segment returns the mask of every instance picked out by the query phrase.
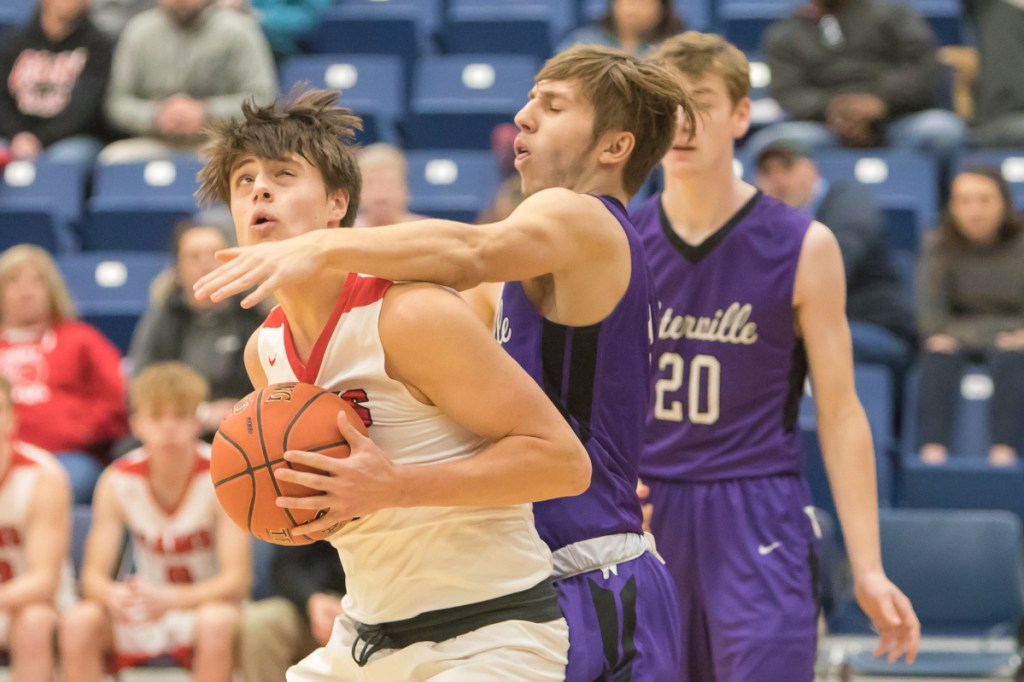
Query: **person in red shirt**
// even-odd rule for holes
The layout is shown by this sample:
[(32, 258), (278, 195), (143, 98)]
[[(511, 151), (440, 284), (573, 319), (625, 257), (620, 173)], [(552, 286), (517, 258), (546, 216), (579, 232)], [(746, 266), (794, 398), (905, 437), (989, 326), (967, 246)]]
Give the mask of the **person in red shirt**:
[(54, 453), (70, 475), (76, 503), (88, 504), (111, 442), (127, 434), (125, 387), (120, 368), (121, 357), (116, 347), (95, 328), (77, 320), (70, 294), (52, 258), (41, 248), (25, 244), (12, 247), (0, 254), (0, 371), (12, 384), (19, 439)]

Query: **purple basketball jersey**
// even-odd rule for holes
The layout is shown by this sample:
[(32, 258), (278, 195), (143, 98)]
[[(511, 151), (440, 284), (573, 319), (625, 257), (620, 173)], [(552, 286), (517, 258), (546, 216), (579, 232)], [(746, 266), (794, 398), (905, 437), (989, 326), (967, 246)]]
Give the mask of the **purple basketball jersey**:
[(545, 389), (546, 393), (574, 429), (592, 458), (592, 478), (590, 488), (580, 496), (534, 503), (537, 530), (552, 550), (586, 539), (618, 533), (641, 533), (641, 508), (635, 491), (645, 421), (649, 406), (651, 326), (656, 304), (654, 286), (639, 238), (622, 205), (614, 199), (599, 197), (620, 223), (627, 236), (631, 255), (631, 277), (625, 294), (611, 314), (599, 323), (585, 327), (568, 327), (548, 321), (535, 309), (518, 282), (506, 283), (496, 321), (495, 336), (509, 354)]
[(697, 247), (688, 245), (674, 232), (662, 208), (659, 193), (646, 202), (632, 215), (653, 271), (661, 306), (654, 323), (653, 404), (648, 420), (642, 476), (675, 481), (705, 481), (801, 472), (802, 464), (797, 416), (806, 371), (806, 355), (794, 328), (795, 314), (792, 303), (796, 271), (804, 237), (811, 221), (809, 216), (759, 192), (722, 228)]

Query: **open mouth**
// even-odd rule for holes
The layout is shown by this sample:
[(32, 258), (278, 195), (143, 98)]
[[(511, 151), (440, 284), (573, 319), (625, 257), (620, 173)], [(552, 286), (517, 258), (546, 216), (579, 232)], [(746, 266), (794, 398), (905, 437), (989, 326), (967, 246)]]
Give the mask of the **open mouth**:
[(251, 219), (251, 225), (259, 227), (275, 221), (274, 217), (270, 212), (261, 209), (254, 213)]
[(517, 139), (514, 144), (515, 160), (520, 161), (528, 157), (530, 153), (526, 146), (522, 142)]

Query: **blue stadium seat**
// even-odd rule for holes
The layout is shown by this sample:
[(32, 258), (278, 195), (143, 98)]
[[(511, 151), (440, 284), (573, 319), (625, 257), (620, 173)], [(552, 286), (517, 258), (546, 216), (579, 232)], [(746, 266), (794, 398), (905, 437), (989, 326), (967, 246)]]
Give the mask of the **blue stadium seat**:
[(87, 169), (80, 165), (41, 161), (37, 163), (17, 161), (9, 164), (0, 175), (0, 250), (18, 243), (33, 243), (53, 252), (74, 248), (73, 228), (81, 219), (87, 173)]
[(902, 464), (902, 497), (906, 507), (922, 509), (952, 509), (1005, 510), (1024, 519), (1024, 470), (1020, 466), (995, 468), (989, 465), (986, 459), (978, 457), (957, 457), (942, 465), (931, 465), (922, 463), (916, 458), (906, 458)]
[[(895, 445), (893, 415), (893, 381), (890, 371), (883, 366), (860, 364), (855, 367), (854, 377), (857, 394), (865, 410), (871, 431), (876, 457), (876, 479), (880, 506), (887, 507), (892, 503), (894, 477), (892, 455)], [(808, 393), (801, 401), (799, 422), (803, 437), (805, 461), (805, 473), (815, 506), (832, 515), (837, 515), (825, 469), (818, 437), (814, 400)]]
[(1000, 170), (1004, 178), (1010, 185), (1014, 199), (1015, 209), (1024, 211), (1024, 148), (1016, 149), (996, 149), (974, 150), (969, 152), (962, 156), (958, 165), (960, 170), (971, 167), (986, 166), (992, 167)]
[(499, 123), (511, 122), (515, 114), (525, 103), (539, 64), (537, 60), (526, 56), (468, 55), (449, 55), (422, 58), (417, 66), (410, 112), (400, 126), (404, 134), (406, 147), (416, 149), (450, 148), (455, 149), (489, 149), (491, 129)]
[(753, 54), (749, 56), (751, 88), (750, 94), (751, 104), (751, 130), (755, 130), (783, 120), (784, 114), (780, 106), (770, 93), (771, 72), (767, 62), (759, 55)]
[[(685, 19), (687, 29), (700, 31), (709, 30), (712, 25), (715, 6), (720, 4), (720, 0), (673, 0), (674, 12)], [(608, 0), (582, 0), (581, 15), (581, 23), (588, 23), (598, 20), (607, 13), (609, 5)]]
[[(511, 21), (527, 19), (533, 20), (538, 19), (547, 22), (551, 39), (555, 45), (566, 33), (577, 25), (577, 9), (575, 0), (448, 0), (448, 9), (447, 18), (448, 22), (478, 20), (504, 20)], [(514, 53), (523, 53), (520, 49)]]
[(123, 352), (127, 351), (136, 323), (149, 304), (149, 287), (155, 276), (170, 265), (170, 255), (129, 252), (89, 252), (63, 255), (58, 258), (58, 264), (83, 320), (96, 326)]
[(192, 215), (198, 209), (194, 195), (197, 188), (196, 174), (203, 164), (191, 157), (166, 160), (97, 166), (93, 196), (88, 203), (88, 214), (82, 229), (82, 243), (85, 250), (119, 250), (166, 251), (169, 247), (175, 223)]
[[(848, 662), (851, 673), (858, 676), (957, 677), (988, 678), (1014, 672), (1019, 661), (1015, 653), (994, 651), (988, 645), (998, 637), (1012, 647), (1019, 621), (1024, 612), (1024, 596), (1022, 592), (1021, 521), (1007, 512), (975, 512), (944, 510), (882, 510), (880, 514), (882, 557), (888, 575), (909, 597), (921, 622), (924, 653), (912, 667), (903, 663), (890, 664), (865, 652), (851, 657)], [(963, 646), (947, 647), (945, 651), (928, 650), (929, 637), (964, 637)], [(862, 624), (867, 619), (858, 613)], [(850, 611), (860, 612), (854, 604)]]
[(724, 37), (745, 52), (752, 52), (760, 49), (763, 31), (772, 23), (790, 15), (799, 4), (799, 0), (722, 0), (717, 7), (717, 19)]
[(526, 55), (542, 60), (551, 56), (553, 47), (550, 28), (546, 16), (540, 14), (533, 18), (450, 19), (444, 27), (439, 40), (445, 54), (517, 54)]
[(964, 18), (960, 0), (898, 0), (908, 5), (925, 18), (936, 35), (939, 45), (961, 45), (965, 43), (963, 30)]
[(294, 84), (305, 81), (314, 87), (327, 87), (341, 90), (340, 104), (351, 109), (363, 118), (364, 130), (357, 137), (358, 142), (365, 145), (380, 140), (394, 142), (394, 123), (404, 115), (407, 91), (402, 60), (394, 55), (299, 55), (289, 59), (281, 67), (281, 89), (287, 93)]
[(406, 152), (410, 197), (410, 211), (427, 215), (466, 222), (473, 222), (481, 211), (490, 205), (499, 184), (496, 162), (489, 152), (434, 150)]
[(922, 236), (936, 225), (939, 203), (937, 192), (938, 172), (936, 161), (932, 157), (912, 151), (885, 149), (858, 151), (838, 149), (827, 149), (815, 152), (815, 160), (822, 176), (828, 180), (853, 180), (861, 183), (871, 192), (874, 199), (884, 213), (890, 242), (893, 248), (917, 251)]
[(427, 47), (431, 37), (443, 24), (444, 6), (451, 0), (335, 0), (335, 4), (344, 10), (340, 13), (344, 16), (372, 19), (411, 18), (415, 23), (420, 47)]
[(415, 0), (391, 0), (387, 2), (361, 2), (328, 8), (320, 13), (318, 26), (313, 36), (314, 52), (328, 54), (361, 54), (394, 55), (402, 59), (406, 78), (410, 78), (418, 53), (428, 51), (427, 43), (429, 39), (419, 18), (420, 3)]

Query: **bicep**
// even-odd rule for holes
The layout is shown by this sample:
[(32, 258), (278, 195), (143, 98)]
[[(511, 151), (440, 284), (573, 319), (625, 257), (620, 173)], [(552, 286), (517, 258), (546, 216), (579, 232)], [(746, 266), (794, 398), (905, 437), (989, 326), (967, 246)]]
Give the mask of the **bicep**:
[(44, 570), (59, 571), (67, 553), (70, 540), (70, 524), (71, 486), (67, 476), (57, 463), (52, 470), (48, 467), (41, 472), (34, 493), (29, 527), (26, 536), (26, 551), (29, 570)]
[(448, 416), (469, 430), (492, 441), (511, 435), (540, 435), (554, 429), (568, 428), (552, 404), (537, 384), (497, 343), (479, 323), (465, 304), (449, 292), (436, 289), (404, 292), (391, 301), (394, 317), (387, 321), (382, 313), (381, 334), (389, 365), (396, 379), (415, 387)]
[(221, 572), (228, 572), (248, 576), (251, 569), (251, 541), (249, 535), (240, 529), (227, 515), (223, 510), (218, 507), (217, 512), (217, 548), (218, 562)]
[(83, 563), (83, 573), (93, 571), (109, 577), (114, 574), (118, 557), (124, 540), (124, 527), (116, 496), (117, 492), (109, 475), (105, 474), (98, 483), (94, 494), (92, 522), (86, 541)]

